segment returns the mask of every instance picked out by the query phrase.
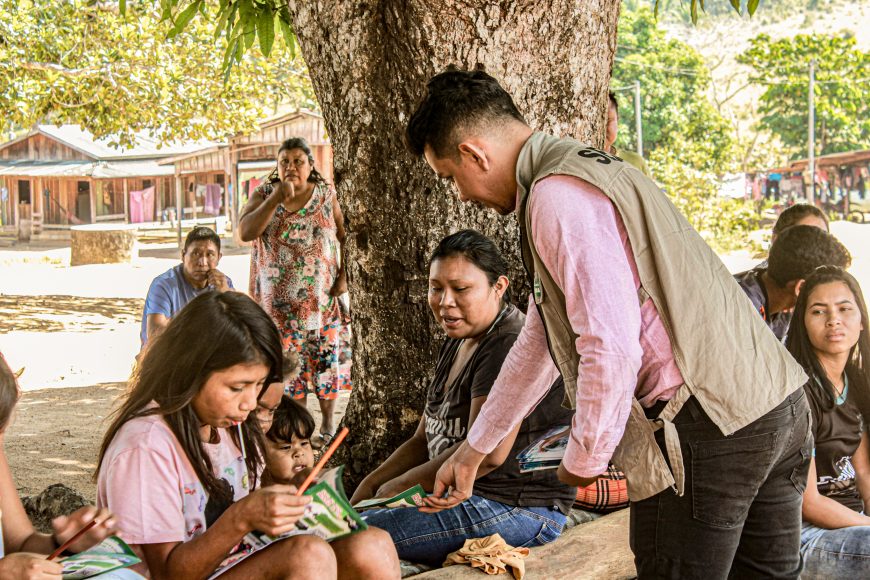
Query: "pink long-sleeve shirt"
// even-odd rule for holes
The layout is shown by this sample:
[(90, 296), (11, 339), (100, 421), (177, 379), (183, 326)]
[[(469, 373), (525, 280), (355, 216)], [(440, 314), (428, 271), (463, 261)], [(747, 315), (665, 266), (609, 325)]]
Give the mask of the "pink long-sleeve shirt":
[[(646, 407), (673, 397), (684, 381), (673, 357), (670, 340), (652, 300), (638, 305), (639, 276), (625, 227), (612, 202), (597, 187), (575, 177), (557, 175), (538, 181), (530, 201), (531, 235), (540, 258), (565, 296), (568, 316), (577, 339), (575, 345), (580, 356), (576, 395), (576, 410), (563, 463), (568, 472), (585, 478), (603, 473), (624, 431), (634, 396)], [(549, 353), (544, 327), (531, 296), (525, 325), (505, 361), (488, 398), (467, 437), (470, 446), (481, 453), (490, 453), (544, 396), (558, 375)]]

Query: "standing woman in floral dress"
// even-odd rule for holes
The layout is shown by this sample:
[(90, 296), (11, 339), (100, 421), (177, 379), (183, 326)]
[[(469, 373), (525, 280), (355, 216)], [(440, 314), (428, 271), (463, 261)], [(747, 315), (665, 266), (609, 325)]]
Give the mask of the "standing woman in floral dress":
[(277, 154), (277, 169), (266, 182), (254, 191), (240, 216), (240, 236), (243, 241), (252, 241), (250, 294), (272, 317), (280, 331), (285, 351), (294, 348), (300, 354), (301, 374), (287, 385), (288, 394), (298, 399), (304, 399), (311, 383), (318, 398), (322, 414), (320, 443), (329, 443), (334, 432), (333, 415), (339, 385), (338, 368), (339, 338), (341, 319), (338, 296), (347, 291), (343, 247), (345, 236), (343, 216), (335, 191), (315, 168), (313, 154), (303, 138), (291, 138), (282, 143)]

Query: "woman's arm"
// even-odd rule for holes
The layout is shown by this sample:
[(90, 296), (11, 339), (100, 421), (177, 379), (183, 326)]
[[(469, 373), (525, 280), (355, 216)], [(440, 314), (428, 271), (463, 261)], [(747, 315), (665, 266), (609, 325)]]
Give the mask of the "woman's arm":
[(861, 442), (858, 448), (852, 458), (852, 464), (856, 474), (856, 482), (859, 493), (865, 505), (865, 513), (870, 505), (870, 437), (865, 429), (862, 435)]
[[(819, 493), (816, 482), (817, 476), (815, 458), (811, 458), (806, 489), (803, 496), (802, 513), (803, 520), (820, 528), (829, 529), (834, 529), (855, 526), (863, 526), (870, 525), (870, 518), (852, 510), (836, 501)], [(862, 442), (859, 449), (866, 444), (866, 433), (862, 438)]]
[(296, 487), (277, 485), (255, 491), (232, 505), (202, 534), (186, 542), (172, 542), (140, 545), (153, 580), (169, 580), (178, 578), (195, 579), (208, 577), (228, 555), (245, 534), (256, 529), (271, 535), (278, 535), (293, 529), (296, 521), (303, 515), (306, 504), (310, 502), (310, 496), (295, 496)]
[[(388, 482), (378, 490), (378, 497), (389, 497), (419, 483), (427, 492), (431, 492), (433, 487), (436, 473), (441, 466), (456, 450), (461, 445), (461, 441), (445, 450), (434, 458), (410, 470)], [(509, 434), (492, 452), (485, 457), (477, 473), (478, 479), (500, 467), (507, 458), (512, 448), (522, 423), (519, 423)], [(474, 397), (471, 401), (469, 416), (469, 430), (476, 419), (487, 397)]]
[(330, 295), (338, 296), (347, 291), (346, 260), (346, 232), (344, 224), (344, 217), (336, 194), (333, 198), (333, 211), (336, 228), (336, 233), (339, 244), (340, 266), (338, 275), (330, 291)]
[(416, 430), (412, 437), (393, 452), (386, 461), (364, 478), (355, 491), (351, 500), (352, 504), (368, 499), (374, 496), (383, 483), (387, 482), (425, 462), (428, 456), (427, 441), (426, 441), (424, 417), (420, 421)]
[(280, 186), (276, 184), (275, 189), (267, 199), (259, 189), (253, 193), (241, 213), (239, 220), (239, 236), (242, 241), (251, 241), (261, 236), (274, 215), (276, 209), (283, 199)]

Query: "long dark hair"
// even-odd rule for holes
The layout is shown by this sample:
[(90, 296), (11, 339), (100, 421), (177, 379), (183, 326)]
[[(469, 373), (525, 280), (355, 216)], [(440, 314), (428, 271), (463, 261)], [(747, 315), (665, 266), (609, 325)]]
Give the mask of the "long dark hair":
[[(315, 166), (315, 161), (310, 147), (305, 139), (301, 137), (293, 137), (282, 142), (276, 154), (276, 158), (282, 151), (289, 151), (295, 149), (300, 149), (305, 153), (311, 166), (311, 171), (307, 181), (316, 185), (327, 185), (327, 181), (319, 172)], [(268, 177), (266, 182), (270, 182), (278, 180), (278, 172), (277, 167)]]
[(20, 390), (17, 382), (17, 378), (9, 366), (1, 351), (0, 353), (0, 432), (7, 427), (14, 409), (20, 397)]
[(870, 359), (870, 339), (867, 308), (859, 284), (853, 276), (841, 268), (834, 266), (821, 266), (813, 271), (806, 279), (796, 303), (786, 342), (789, 351), (811, 377), (807, 385), (809, 395), (819, 402), (823, 409), (832, 410), (836, 403), (837, 393), (830, 379), (818, 359), (805, 326), (806, 309), (810, 294), (818, 286), (834, 282), (843, 282), (853, 294), (861, 316), (862, 329), (859, 334), (857, 343), (852, 347), (845, 371), (850, 382), (850, 390), (854, 388), (860, 410), (866, 419), (870, 419), (870, 370), (867, 366)]
[[(253, 300), (241, 293), (210, 291), (197, 296), (172, 318), (163, 332), (150, 344), (131, 380), (131, 388), (124, 403), (116, 412), (113, 420), (103, 439), (97, 468), (98, 472), (110, 444), (122, 426), (131, 419), (156, 414), (162, 416), (179, 442), (208, 494), (222, 501), (232, 501), (229, 490), (213, 473), (213, 466), (203, 447), (199, 432), (200, 422), (190, 403), (212, 374), (238, 364), (263, 363), (271, 369), (264, 385), (281, 381), (282, 351), (279, 333), (273, 321)], [(256, 421), (246, 421), (241, 424), (246, 443), (246, 462), (253, 489), (263, 456), (263, 435)], [(237, 433), (234, 428), (229, 435), (239, 444)], [(153, 400), (158, 407), (147, 408)]]

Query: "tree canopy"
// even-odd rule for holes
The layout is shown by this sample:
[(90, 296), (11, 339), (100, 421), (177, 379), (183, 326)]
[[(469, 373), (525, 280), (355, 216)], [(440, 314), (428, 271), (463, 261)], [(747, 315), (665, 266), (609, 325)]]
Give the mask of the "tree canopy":
[(256, 46), (235, 60), (232, 70), (223, 67), (228, 41), (213, 26), (220, 9), (199, 1), (191, 5), (208, 18), (190, 19), (182, 13), (176, 15), (173, 26), (167, 25), (165, 10), (146, 0), (132, 2), (39, 2), (30, 0), (0, 0), (0, 109), (5, 112), (0, 130), (7, 132), (45, 122), (81, 124), (98, 136), (115, 135), (121, 143), (128, 142), (135, 130), (155, 130), (162, 139), (221, 138), (234, 132), (249, 130), (278, 104), (288, 101), (300, 108), (317, 106), (303, 60), (283, 36), (272, 43), (278, 48), (268, 57)]
[(667, 38), (650, 9), (644, 7), (634, 11), (624, 10), (621, 15), (618, 36), (618, 44), (611, 85), (616, 90), (617, 99), (621, 101), (618, 145), (628, 150), (635, 148), (636, 136), (631, 91), (622, 92), (638, 80), (641, 86), (643, 146), (645, 153), (661, 149), (668, 149), (675, 152), (677, 158), (697, 168), (718, 170), (729, 160), (732, 128), (712, 104), (708, 95), (711, 81), (710, 73), (701, 55), (690, 46), (678, 40)]
[(751, 80), (766, 87), (759, 104), (760, 126), (777, 135), (792, 156), (805, 156), (808, 129), (809, 63), (815, 59), (816, 81), (814, 93), (817, 155), (870, 147), (870, 118), (867, 114), (867, 107), (870, 100), (870, 52), (864, 52), (857, 48), (854, 37), (846, 35), (801, 35), (790, 38), (774, 40), (767, 35), (760, 35), (752, 40), (750, 48), (738, 57), (738, 61), (754, 68)]

